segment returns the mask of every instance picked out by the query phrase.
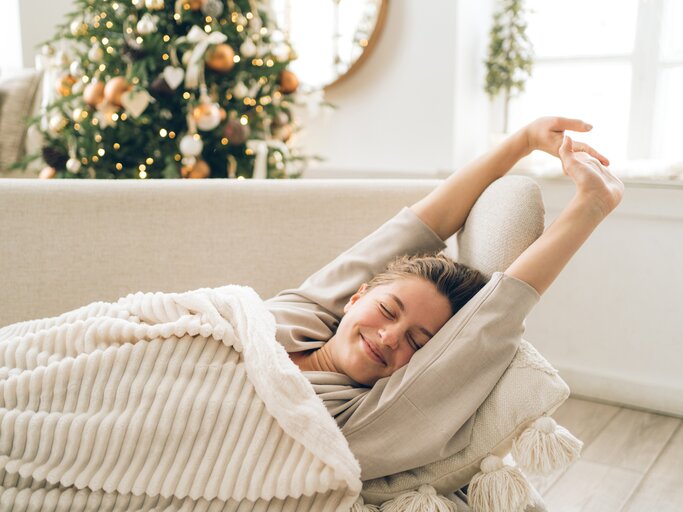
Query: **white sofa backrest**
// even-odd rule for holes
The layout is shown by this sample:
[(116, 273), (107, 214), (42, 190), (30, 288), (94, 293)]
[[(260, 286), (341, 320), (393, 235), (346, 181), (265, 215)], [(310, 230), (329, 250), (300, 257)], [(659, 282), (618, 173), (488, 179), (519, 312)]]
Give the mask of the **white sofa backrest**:
[[(95, 301), (113, 301), (129, 293), (140, 291), (182, 292), (199, 288), (238, 284), (251, 286), (265, 299), (286, 288), (297, 287), (307, 277), (397, 213), (431, 192), (441, 181), (405, 179), (263, 180), (46, 180), (0, 179), (0, 326), (23, 320), (54, 316)], [(507, 176), (493, 184), (480, 198), (459, 237), (463, 262), (486, 272), (505, 268), (507, 255), (520, 253), (510, 244), (529, 244), (528, 220), (536, 224), (534, 238), (543, 230), (543, 216), (538, 187), (531, 179), (520, 176)], [(526, 237), (515, 237), (509, 226), (525, 226)], [(457, 257), (455, 237), (450, 237), (447, 254)]]

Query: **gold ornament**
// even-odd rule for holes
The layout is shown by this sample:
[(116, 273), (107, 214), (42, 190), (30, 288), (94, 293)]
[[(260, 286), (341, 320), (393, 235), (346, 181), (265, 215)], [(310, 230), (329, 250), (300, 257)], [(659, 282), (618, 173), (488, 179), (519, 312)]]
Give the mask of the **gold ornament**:
[(52, 179), (56, 175), (56, 171), (53, 167), (49, 166), (46, 166), (40, 171), (39, 176), (40, 179)]
[(71, 94), (73, 85), (75, 84), (77, 80), (74, 76), (68, 74), (59, 78), (57, 82), (56, 88), (58, 93), (62, 96), (67, 96)]
[(104, 96), (107, 101), (113, 105), (120, 106), (122, 105), (121, 100), (121, 95), (132, 88), (124, 77), (119, 76), (111, 79), (106, 83), (104, 90)]
[(299, 85), (299, 81), (296, 75), (292, 72), (284, 68), (280, 73), (278, 77), (278, 82), (280, 91), (284, 94), (290, 94), (296, 91)]
[(190, 0), (186, 3), (189, 4), (190, 9), (194, 11), (200, 10), (204, 2), (201, 0)]
[(92, 107), (94, 107), (101, 103), (104, 99), (105, 84), (98, 80), (96, 80), (89, 83), (85, 88), (83, 92), (83, 96), (85, 103)]
[(210, 168), (208, 164), (203, 160), (197, 159), (193, 165), (186, 165), (181, 167), (181, 175), (183, 178), (198, 179), (208, 178), (210, 175)]
[(228, 44), (223, 43), (216, 45), (209, 49), (206, 54), (206, 62), (208, 67), (214, 71), (221, 73), (228, 73), (234, 66), (234, 50)]

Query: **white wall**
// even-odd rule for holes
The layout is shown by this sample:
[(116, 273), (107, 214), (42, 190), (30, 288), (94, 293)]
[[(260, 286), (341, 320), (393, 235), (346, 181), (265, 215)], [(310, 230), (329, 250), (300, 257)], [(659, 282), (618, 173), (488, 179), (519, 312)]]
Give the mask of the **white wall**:
[(17, 1), (13, 0), (8, 0), (2, 3), (3, 13), (0, 19), (0, 47), (2, 50), (0, 53), (0, 72), (16, 69), (24, 67), (21, 56), (22, 52), (22, 44), (20, 27), (19, 8)]
[(40, 44), (54, 36), (56, 26), (64, 22), (66, 13), (73, 11), (73, 0), (7, 0), (11, 3), (15, 2), (19, 4), (19, 18), (21, 30), (22, 48), (21, 58), (24, 67), (35, 67), (35, 55), (40, 52)]
[(468, 19), (488, 24), (485, 2), (458, 2), (450, 0), (432, 0), (428, 5), (417, 2), (390, 1), (384, 28), (374, 49), (363, 65), (345, 80), (327, 90), (326, 99), (340, 108), (336, 111), (310, 119), (303, 110), (299, 111), (303, 128), (295, 140), (309, 152), (325, 156), (327, 161), (313, 164), (305, 177), (327, 177), (338, 171), (360, 177), (404, 176), (445, 175), (459, 162), (466, 161), (482, 149), (488, 132), (488, 103), (480, 85), (483, 80), (479, 64), (485, 55), (485, 48), (471, 36), (477, 27), (471, 23), (459, 23), (458, 9), (465, 10)]
[[(594, 232), (542, 298), (527, 320), (526, 338), (556, 367), (575, 395), (683, 416), (683, 254), (683, 186), (671, 187), (626, 183), (624, 198), (619, 206)], [(574, 186), (568, 178), (536, 179), (541, 187), (546, 208), (546, 227), (555, 219), (574, 192)]]

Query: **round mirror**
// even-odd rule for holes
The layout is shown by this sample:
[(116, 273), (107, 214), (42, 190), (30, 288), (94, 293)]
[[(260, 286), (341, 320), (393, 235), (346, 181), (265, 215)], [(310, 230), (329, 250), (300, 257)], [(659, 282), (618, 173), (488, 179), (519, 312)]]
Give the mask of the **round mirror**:
[(280, 26), (298, 57), (289, 66), (306, 88), (315, 89), (326, 88), (349, 76), (364, 60), (376, 41), (382, 27), (386, 14), (386, 0), (272, 0), (271, 4)]

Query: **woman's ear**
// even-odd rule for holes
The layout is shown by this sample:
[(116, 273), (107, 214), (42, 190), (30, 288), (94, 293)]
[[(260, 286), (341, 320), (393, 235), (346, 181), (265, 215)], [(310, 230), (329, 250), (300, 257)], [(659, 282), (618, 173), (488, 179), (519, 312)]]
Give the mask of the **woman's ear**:
[(368, 286), (367, 283), (363, 283), (355, 294), (351, 296), (349, 300), (344, 307), (344, 313), (347, 313), (350, 308), (366, 291)]

